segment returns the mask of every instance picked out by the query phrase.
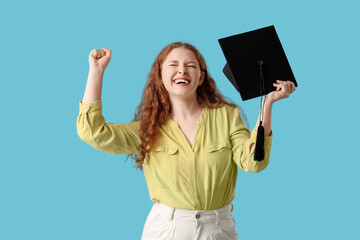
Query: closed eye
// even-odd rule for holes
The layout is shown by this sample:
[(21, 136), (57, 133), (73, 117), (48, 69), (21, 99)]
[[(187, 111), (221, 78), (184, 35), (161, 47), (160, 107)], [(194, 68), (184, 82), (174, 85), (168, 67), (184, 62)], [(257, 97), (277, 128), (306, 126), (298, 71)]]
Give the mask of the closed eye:
[[(192, 65), (187, 66), (190, 67), (196, 68), (196, 66)], [(168, 66), (178, 66), (175, 64), (171, 64)]]

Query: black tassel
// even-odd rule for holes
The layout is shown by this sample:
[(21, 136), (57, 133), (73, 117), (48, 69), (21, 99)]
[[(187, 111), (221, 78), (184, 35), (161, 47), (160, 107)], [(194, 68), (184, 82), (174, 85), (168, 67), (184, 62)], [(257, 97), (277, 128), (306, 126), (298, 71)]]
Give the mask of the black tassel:
[(257, 132), (257, 137), (255, 147), (255, 151), (254, 160), (259, 161), (265, 160), (264, 159), (264, 128), (262, 125), (262, 121), (260, 121), (259, 126)]

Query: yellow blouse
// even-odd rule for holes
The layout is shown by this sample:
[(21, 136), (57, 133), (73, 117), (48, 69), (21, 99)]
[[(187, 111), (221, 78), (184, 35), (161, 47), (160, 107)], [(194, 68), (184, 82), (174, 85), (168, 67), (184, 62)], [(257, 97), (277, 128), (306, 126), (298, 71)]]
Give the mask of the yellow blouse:
[[(265, 159), (261, 161), (254, 161), (254, 153), (250, 151), (250, 145), (256, 142), (257, 133), (254, 129), (251, 133), (244, 124), (239, 114), (239, 110), (228, 105), (214, 109), (204, 108), (201, 116), (198, 120), (198, 126), (192, 148), (176, 122), (170, 119), (161, 126), (158, 140), (150, 153), (150, 161), (144, 160), (143, 168), (151, 200), (160, 201), (172, 207), (195, 210), (208, 210), (220, 208), (228, 204), (234, 199), (237, 176), (237, 166), (246, 172), (259, 172), (266, 168), (269, 162), (273, 134), (264, 137)], [(80, 139), (96, 149), (112, 154), (138, 154), (140, 142), (139, 134), (140, 126), (140, 121), (125, 124), (111, 123), (106, 123), (102, 113), (102, 104), (101, 99), (88, 105), (79, 102), (80, 111), (77, 120), (77, 132)], [(86, 120), (88, 114), (90, 123)]]

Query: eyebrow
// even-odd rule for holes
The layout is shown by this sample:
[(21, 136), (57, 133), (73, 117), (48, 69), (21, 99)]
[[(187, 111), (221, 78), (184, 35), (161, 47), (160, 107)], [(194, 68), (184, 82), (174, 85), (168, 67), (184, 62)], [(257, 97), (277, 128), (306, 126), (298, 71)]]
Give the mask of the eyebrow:
[[(188, 63), (193, 63), (197, 64), (197, 62), (191, 60), (191, 61), (186, 62)], [(176, 60), (172, 60), (170, 61), (169, 62), (169, 63), (173, 62), (178, 63), (178, 61)]]

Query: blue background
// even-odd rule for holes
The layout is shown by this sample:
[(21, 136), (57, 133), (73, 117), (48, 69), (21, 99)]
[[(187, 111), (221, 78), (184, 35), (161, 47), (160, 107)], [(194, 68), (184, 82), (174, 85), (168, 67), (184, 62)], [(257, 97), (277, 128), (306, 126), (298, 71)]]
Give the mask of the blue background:
[(359, 83), (359, 3), (355, 1), (263, 1), (168, 1), (58, 1), (20, 1), (0, 4), (1, 10), (1, 102), (0, 221), (0, 239), (68, 239), (140, 239), (145, 221), (152, 206), (143, 172), (134, 169), (135, 164), (131, 158), (125, 161), (127, 155), (112, 155), (97, 150), (81, 141), (76, 132), (76, 121), (79, 111), (79, 102), (83, 97), (89, 68), (88, 55), (92, 49), (106, 47), (112, 50), (112, 58), (105, 72), (102, 92), (103, 112), (106, 122), (127, 123), (131, 121), (145, 85), (147, 75), (156, 56), (163, 47), (174, 41), (188, 42), (196, 46), (205, 57), (211, 74), (223, 94), (237, 103), (244, 109), (252, 131), (259, 113), (259, 99), (244, 102), (222, 73), (225, 60), (217, 39), (271, 25), (275, 26), (299, 86), (289, 98), (274, 103), (272, 118), (273, 141), (270, 165), (262, 173), (249, 173), (239, 170), (233, 213), (240, 239), (360, 239), (359, 228), (359, 124), (358, 103)]

